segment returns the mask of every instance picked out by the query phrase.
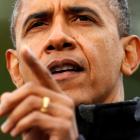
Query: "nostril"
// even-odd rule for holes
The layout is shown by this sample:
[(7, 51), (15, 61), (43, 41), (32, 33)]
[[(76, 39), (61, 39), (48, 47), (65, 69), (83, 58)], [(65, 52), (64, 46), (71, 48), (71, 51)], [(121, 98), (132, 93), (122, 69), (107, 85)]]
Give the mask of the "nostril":
[(45, 50), (48, 54), (49, 53), (55, 51), (55, 50), (58, 51), (65, 49), (72, 49), (73, 47), (74, 46), (70, 43), (66, 43), (68, 42), (64, 43), (63, 42), (63, 46), (62, 44), (56, 45), (48, 45)]
[(47, 48), (47, 50), (55, 50), (55, 47), (51, 45), (50, 44)]
[(64, 42), (63, 47), (66, 48), (72, 47), (72, 44), (70, 43), (65, 43)]

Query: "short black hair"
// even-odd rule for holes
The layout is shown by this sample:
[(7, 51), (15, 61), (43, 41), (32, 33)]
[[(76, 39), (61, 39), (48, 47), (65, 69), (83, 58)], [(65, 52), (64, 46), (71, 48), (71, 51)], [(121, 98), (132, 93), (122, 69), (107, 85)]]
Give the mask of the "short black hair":
[(127, 36), (130, 34), (130, 15), (128, 5), (128, 1), (126, 0), (109, 0), (108, 2), (110, 3), (108, 4), (110, 9), (111, 9), (116, 18), (118, 22), (118, 29), (120, 36), (120, 37)]
[[(118, 29), (120, 36), (121, 37), (128, 36), (130, 32), (130, 17), (128, 5), (128, 1), (126, 0), (108, 0), (108, 5), (111, 11), (112, 11), (118, 22)], [(13, 11), (11, 19), (11, 24), (10, 28), (12, 41), (14, 45), (15, 47), (16, 45), (16, 39), (15, 28), (17, 19), (20, 12), (21, 4), (22, 6), (22, 1), (20, 0), (16, 0), (16, 2), (15, 2)]]

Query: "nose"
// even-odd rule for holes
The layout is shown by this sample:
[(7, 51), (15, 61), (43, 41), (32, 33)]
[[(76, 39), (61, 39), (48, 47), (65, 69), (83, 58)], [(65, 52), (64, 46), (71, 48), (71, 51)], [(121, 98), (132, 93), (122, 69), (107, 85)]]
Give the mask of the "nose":
[(75, 41), (69, 34), (68, 30), (61, 24), (56, 24), (56, 26), (51, 30), (51, 34), (50, 34), (48, 39), (47, 41), (47, 45), (45, 49), (45, 51), (49, 53), (51, 52), (65, 50), (70, 50), (75, 48)]

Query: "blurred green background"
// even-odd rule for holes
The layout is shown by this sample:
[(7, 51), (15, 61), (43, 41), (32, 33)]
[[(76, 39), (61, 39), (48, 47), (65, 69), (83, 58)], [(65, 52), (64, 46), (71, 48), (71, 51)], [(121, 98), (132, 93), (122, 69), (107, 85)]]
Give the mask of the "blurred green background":
[[(14, 89), (15, 88), (12, 83), (9, 75), (6, 69), (5, 62), (5, 52), (7, 48), (11, 48), (13, 47), (10, 39), (9, 26), (10, 22), (10, 18), (12, 11), (14, 0), (0, 0), (0, 93), (2, 93), (6, 91), (10, 91)], [(140, 70), (138, 70), (133, 76), (128, 78), (124, 78), (125, 87), (126, 99), (129, 99), (136, 96), (140, 96)], [(131, 32), (140, 36), (140, 0), (129, 0), (130, 11), (132, 16), (131, 21)], [(0, 132), (0, 140), (11, 140), (14, 139), (9, 136), (10, 135), (5, 135)], [(2, 118), (0, 122), (3, 122), (3, 118)], [(17, 139), (19, 139), (18, 137)]]

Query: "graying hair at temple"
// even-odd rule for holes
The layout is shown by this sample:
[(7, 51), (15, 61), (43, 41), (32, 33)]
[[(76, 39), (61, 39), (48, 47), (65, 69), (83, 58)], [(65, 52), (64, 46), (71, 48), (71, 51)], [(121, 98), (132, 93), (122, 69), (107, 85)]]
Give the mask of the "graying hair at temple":
[[(108, 4), (110, 9), (113, 13), (116, 18), (117, 18), (118, 24), (118, 29), (120, 36), (121, 37), (129, 35), (130, 29), (130, 19), (128, 7), (128, 3), (127, 0), (108, 0)], [(14, 8), (11, 18), (11, 24), (10, 28), (12, 41), (14, 46), (16, 46), (16, 40), (15, 27), (18, 16), (20, 14), (20, 10), (22, 2), (22, 0), (16, 0), (15, 5), (14, 3)]]

